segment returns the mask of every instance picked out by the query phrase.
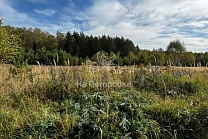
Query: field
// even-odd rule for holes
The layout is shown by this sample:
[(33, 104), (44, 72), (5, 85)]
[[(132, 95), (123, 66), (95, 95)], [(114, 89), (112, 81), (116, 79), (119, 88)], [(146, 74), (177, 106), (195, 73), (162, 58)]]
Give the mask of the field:
[(64, 66), (31, 66), (24, 68), (16, 68), (9, 65), (2, 65), (0, 68), (0, 138), (94, 138), (134, 138), (154, 138), (169, 138), (203, 138), (208, 138), (208, 68), (204, 67), (197, 68), (173, 67), (166, 68), (150, 66), (145, 68), (136, 66), (126, 67), (118, 67), (112, 66), (108, 67), (88, 66), (76, 66), (72, 67)]

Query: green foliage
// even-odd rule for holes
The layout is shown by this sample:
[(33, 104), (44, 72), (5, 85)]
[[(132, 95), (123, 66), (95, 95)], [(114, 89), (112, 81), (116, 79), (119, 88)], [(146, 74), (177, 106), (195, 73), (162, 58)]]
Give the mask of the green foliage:
[(0, 27), (0, 63), (10, 63), (15, 55), (17, 54), (17, 50), (19, 49), (18, 40), (17, 42), (18, 38), (13, 35), (9, 35), (6, 28), (5, 28), (1, 26)]
[[(207, 110), (207, 98), (207, 94), (198, 94), (191, 97), (179, 99), (170, 99), (168, 96), (165, 100), (163, 99), (157, 97), (159, 96), (153, 96), (158, 98), (157, 99), (152, 96), (149, 97), (153, 100), (152, 105), (148, 105), (145, 109), (146, 112), (154, 118), (152, 119), (157, 119), (157, 121), (163, 128), (167, 129), (168, 132), (161, 133), (166, 137), (164, 138), (206, 138), (207, 134), (207, 129), (202, 127), (204, 127), (208, 125), (208, 118), (203, 114), (208, 115), (204, 113), (205, 108)], [(195, 102), (199, 100), (197, 99), (204, 100), (199, 105)], [(206, 104), (203, 103), (205, 102)]]
[[(67, 65), (71, 63), (73, 63), (72, 60), (71, 55), (62, 50), (58, 51), (58, 57), (59, 61), (58, 59), (58, 65)], [(69, 63), (68, 62), (69, 58), (70, 59)]]
[[(116, 57), (114, 63), (121, 65), (131, 65), (135, 64), (138, 65), (142, 64), (146, 65), (149, 63), (152, 65), (164, 66), (168, 65), (187, 66), (191, 67), (196, 66), (207, 66), (208, 61), (208, 57), (207, 53), (197, 53), (187, 52), (184, 44), (180, 40), (171, 41), (168, 46), (166, 52), (162, 48), (156, 49), (151, 50), (153, 51), (139, 49), (138, 45), (135, 47), (132, 41), (128, 39), (124, 39), (123, 37), (115, 37), (113, 38), (106, 35), (98, 36), (87, 36), (82, 32), (79, 33), (74, 31), (73, 33), (68, 32), (65, 34), (58, 32), (55, 37), (49, 33), (37, 28), (34, 29), (30, 28), (29, 29), (23, 28), (17, 28), (9, 26), (4, 26), (10, 36), (14, 36), (19, 39), (17, 41), (18, 43), (24, 51), (25, 55), (25, 59), (28, 59), (28, 64), (37, 64), (36, 61), (38, 61), (43, 64), (50, 65), (53, 63), (53, 59), (56, 59), (57, 52), (59, 51), (62, 58), (65, 59), (66, 57), (66, 53), (72, 57), (70, 62), (72, 66), (74, 61), (74, 65), (81, 64), (81, 61), (77, 62), (76, 57), (84, 59), (88, 57), (94, 57), (95, 54), (101, 50), (103, 50), (109, 54), (112, 52), (116, 54), (119, 53), (119, 57)], [(63, 62), (57, 64), (59, 65), (66, 65), (65, 60), (59, 60)]]
[(40, 112), (35, 114), (33, 117), (35, 119), (37, 119), (37, 122), (27, 124), (26, 128), (27, 132), (27, 136), (31, 136), (41, 138), (51, 138), (55, 136), (54, 130), (57, 130), (56, 126), (56, 122), (57, 118), (56, 113), (53, 113), (49, 108), (43, 109), (45, 108), (40, 108)]
[(17, 77), (15, 78), (19, 79), (17, 78), (24, 79), (28, 77), (31, 77), (31, 82), (32, 80), (32, 76), (31, 74), (32, 68), (29, 68), (28, 64), (28, 60), (26, 58), (24, 61), (24, 57), (21, 52), (17, 54), (13, 59), (13, 61), (14, 67), (10, 67), (9, 71), (12, 76), (13, 77)]
[(179, 41), (181, 40), (177, 40), (175, 41), (171, 41), (167, 47), (167, 52), (171, 52), (174, 53), (172, 52), (177, 53), (184, 53), (186, 51), (185, 48), (184, 44)]
[(188, 71), (184, 71), (180, 70), (169, 72), (162, 73), (158, 68), (155, 69), (150, 69), (153, 71), (146, 71), (142, 69), (138, 72), (136, 77), (135, 79), (136, 83), (135, 84), (139, 89), (143, 89), (152, 91), (157, 92), (164, 96), (168, 95), (180, 97), (182, 95), (190, 95), (195, 93), (199, 93), (205, 91), (207, 88), (204, 81), (200, 78), (196, 77), (193, 77), (193, 74)]
[(181, 61), (179, 60), (183, 59), (181, 57), (184, 52), (185, 54), (186, 49), (184, 43), (183, 43), (178, 40), (174, 41), (171, 41), (167, 47), (167, 52), (166, 50), (167, 56), (170, 60), (171, 58), (171, 60), (174, 66), (175, 65), (179, 65), (180, 67), (180, 63)]
[[(207, 134), (208, 118), (208, 95), (207, 93), (208, 87), (207, 72), (190, 75), (184, 72), (180, 73), (168, 72), (162, 73), (157, 70), (151, 71), (147, 69), (136, 69), (130, 72), (126, 71), (119, 75), (105, 72), (90, 74), (87, 70), (85, 66), (81, 67), (38, 66), (34, 66), (32, 73), (36, 75), (31, 83), (29, 77), (18, 81), (19, 77), (8, 80), (7, 78), (0, 77), (1, 92), (0, 99), (0, 138), (153, 138), (206, 138)], [(82, 81), (95, 81), (100, 82), (103, 80), (107, 82), (114, 81), (119, 78), (121, 81), (130, 80), (134, 82), (134, 86), (128, 90), (124, 88), (96, 88), (88, 87), (84, 88), (76, 87), (76, 83)], [(20, 54), (16, 56), (16, 63), (23, 64), (23, 58)], [(1, 71), (1, 75), (6, 74)]]

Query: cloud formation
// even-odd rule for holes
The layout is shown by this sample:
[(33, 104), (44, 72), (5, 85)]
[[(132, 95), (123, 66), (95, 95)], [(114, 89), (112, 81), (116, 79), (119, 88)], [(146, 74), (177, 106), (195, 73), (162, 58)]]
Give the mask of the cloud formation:
[(35, 18), (31, 17), (26, 13), (20, 12), (16, 10), (9, 5), (11, 5), (8, 1), (2, 0), (0, 0), (1, 5), (0, 6), (0, 16), (1, 16), (0, 18), (7, 19), (4, 21), (6, 25), (7, 24), (14, 26), (21, 27), (23, 26), (28, 27), (32, 27), (39, 26), (42, 24), (38, 22)]
[(49, 9), (41, 10), (35, 9), (34, 11), (39, 14), (43, 14), (47, 16), (52, 16), (55, 12), (55, 10)]
[(91, 35), (99, 35), (106, 34), (112, 36), (122, 36), (131, 39), (136, 46), (138, 44), (140, 48), (145, 49), (161, 48), (165, 49), (171, 40), (179, 39), (184, 42), (188, 51), (200, 52), (204, 52), (208, 50), (208, 1), (206, 0), (199, 0), (195, 1), (191, 0), (170, 0), (166, 1), (162, 0), (103, 0), (96, 0), (76, 1), (70, 0), (66, 2), (51, 0), (52, 1), (45, 0), (39, 5), (33, 0), (28, 0), (31, 7), (27, 7), (32, 11), (25, 10), (25, 11), (17, 9), (12, 3), (13, 0), (9, 2), (5, 0), (0, 0), (1, 3), (0, 8), (0, 14), (7, 19), (6, 23), (16, 26), (25, 26), (38, 27), (44, 30), (47, 30), (55, 35), (56, 30), (66, 33), (68, 31), (72, 32), (74, 31), (84, 31), (85, 34)]
[(139, 45), (142, 49), (151, 49), (160, 47), (165, 48), (171, 40), (179, 39), (187, 44), (188, 50), (197, 51), (204, 51), (208, 48), (207, 43), (205, 37), (208, 37), (208, 32), (201, 31), (208, 27), (208, 17), (206, 13), (208, 13), (208, 1), (204, 0), (193, 1), (189, 0), (172, 0), (166, 1), (162, 0), (132, 1), (106, 1), (102, 0), (104, 1), (95, 2), (93, 6), (88, 9), (87, 15), (88, 19), (88, 23), (90, 27), (89, 34), (94, 34), (99, 35), (104, 33), (112, 35), (124, 36), (133, 40), (134, 43)]

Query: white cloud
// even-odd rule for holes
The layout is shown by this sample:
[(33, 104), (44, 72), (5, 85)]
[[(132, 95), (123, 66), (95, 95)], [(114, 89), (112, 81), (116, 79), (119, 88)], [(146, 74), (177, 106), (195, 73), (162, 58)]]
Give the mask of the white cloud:
[[(198, 35), (198, 33), (203, 33), (208, 36), (207, 32), (199, 30), (197, 31), (198, 28), (203, 28), (208, 27), (208, 0), (200, 0), (196, 1), (188, 0), (167, 0), (169, 1), (160, 0), (131, 1), (124, 0), (119, 2), (115, 0), (112, 1), (108, 0), (106, 1), (102, 0), (100, 1), (96, 1), (93, 6), (86, 10), (86, 12), (84, 20), (87, 20), (89, 27), (89, 31), (87, 31), (87, 34), (99, 35), (104, 34), (108, 34), (111, 36), (123, 36), (132, 40), (142, 48), (150, 49), (157, 48), (161, 47), (165, 49), (169, 42), (173, 40), (178, 39), (182, 40), (186, 45), (187, 49), (193, 51), (206, 51), (207, 45), (207, 41), (201, 41), (207, 38), (203, 36)], [(197, 34), (191, 34), (194, 33), (185, 28), (189, 28)]]
[(39, 10), (35, 9), (34, 11), (39, 14), (43, 14), (47, 16), (52, 16), (55, 12), (56, 11), (51, 9)]
[(10, 5), (10, 3), (8, 1), (0, 0), (1, 5), (0, 6), (0, 10), (1, 8), (0, 12), (1, 18), (7, 19), (4, 22), (4, 24), (8, 24), (13, 26), (22, 27), (22, 26), (29, 27), (39, 26), (42, 24), (38, 22), (37, 21), (36, 19), (29, 16), (28, 14), (19, 12), (14, 9), (8, 5)]
[[(84, 33), (90, 35), (100, 35), (104, 34), (112, 36), (122, 36), (131, 39), (136, 45), (138, 44), (140, 48), (145, 49), (161, 48), (165, 49), (171, 40), (179, 39), (185, 43), (188, 50), (200, 52), (207, 51), (208, 25), (208, 0), (199, 0), (195, 1), (191, 0), (138, 0), (98, 0), (100, 1), (92, 0), (94, 4), (81, 10), (77, 4), (70, 0), (62, 9), (59, 14), (62, 16), (56, 17), (58, 22), (48, 24), (47, 17), (45, 20), (47, 23), (38, 23), (40, 19), (32, 17), (26, 13), (22, 13), (11, 7), (12, 2), (4, 0), (0, 0), (0, 14), (2, 17), (7, 19), (4, 23), (15, 26), (36, 27), (46, 30), (55, 35), (56, 30), (66, 33), (68, 31), (72, 32), (84, 30)], [(53, 9), (48, 9), (47, 6), (45, 10), (34, 9), (34, 11), (39, 14), (43, 14), (47, 16), (53, 16), (59, 10)], [(31, 0), (29, 1), (35, 3), (35, 0)], [(43, 0), (44, 3), (47, 3), (47, 0)]]
[[(65, 30), (63, 26), (51, 24), (46, 24), (48, 25), (38, 22), (38, 19), (34, 18), (30, 16), (26, 13), (23, 13), (19, 12), (10, 6), (13, 4), (8, 1), (0, 0), (1, 5), (0, 6), (0, 13), (1, 17), (0, 18), (7, 19), (3, 22), (5, 26), (6, 25), (9, 25), (17, 27), (22, 27), (31, 28), (29, 27), (35, 28), (37, 27), (42, 29), (44, 31), (48, 30), (47, 31), (55, 35), (57, 30), (64, 32), (65, 32)], [(72, 27), (71, 25), (70, 27)]]
[(189, 26), (201, 28), (206, 27), (208, 25), (208, 21), (200, 21), (196, 22), (198, 21), (195, 21), (188, 23), (185, 25), (183, 26)]
[(102, 25), (107, 26), (112, 25), (116, 23), (120, 20), (122, 21), (124, 17), (127, 13), (127, 9), (124, 8), (119, 2), (115, 1), (96, 1), (93, 6), (89, 9), (88, 13), (89, 17), (89, 24), (92, 26), (98, 26)]

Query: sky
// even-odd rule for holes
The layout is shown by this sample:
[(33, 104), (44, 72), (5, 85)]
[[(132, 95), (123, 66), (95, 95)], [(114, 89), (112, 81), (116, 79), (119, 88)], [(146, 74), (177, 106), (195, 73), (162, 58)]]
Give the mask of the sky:
[(139, 48), (151, 50), (161, 48), (165, 50), (170, 42), (177, 39), (184, 43), (187, 51), (198, 52), (208, 52), (208, 0), (0, 0), (0, 18), (6, 19), (3, 23), (6, 25), (10, 25), (15, 27), (40, 28), (44, 31), (48, 31), (55, 36), (57, 30), (63, 33), (76, 31), (78, 32), (82, 31), (87, 35), (91, 35), (96, 36), (104, 34), (114, 37), (117, 36), (132, 40), (134, 44), (139, 46)]

